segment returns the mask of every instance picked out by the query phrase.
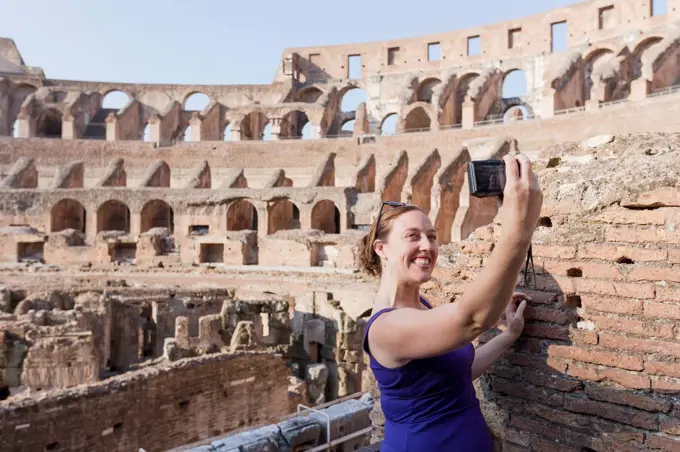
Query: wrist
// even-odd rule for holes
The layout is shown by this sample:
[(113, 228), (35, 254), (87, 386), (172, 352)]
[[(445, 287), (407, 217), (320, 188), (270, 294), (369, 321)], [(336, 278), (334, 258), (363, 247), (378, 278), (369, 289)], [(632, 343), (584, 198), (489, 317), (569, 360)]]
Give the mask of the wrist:
[(512, 332), (507, 329), (506, 330), (502, 332), (500, 336), (502, 336), (505, 340), (511, 344), (515, 342), (521, 336), (521, 332), (519, 333)]

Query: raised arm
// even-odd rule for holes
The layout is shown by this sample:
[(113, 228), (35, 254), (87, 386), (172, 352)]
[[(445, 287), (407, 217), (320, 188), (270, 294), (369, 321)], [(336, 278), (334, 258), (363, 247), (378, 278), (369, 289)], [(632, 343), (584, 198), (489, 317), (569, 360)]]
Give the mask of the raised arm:
[(376, 318), (369, 332), (369, 345), (374, 356), (386, 365), (393, 364), (397, 366), (408, 360), (436, 356), (468, 343), (499, 321), (511, 298), (539, 216), (543, 198), (535, 175), (531, 169), (531, 163), (526, 156), (520, 154), (516, 156), (504, 156), (506, 167), (506, 184), (504, 192), (504, 202), (500, 212), (502, 227), (501, 235), (485, 267), (457, 302), (426, 311), (406, 308), (393, 310)]

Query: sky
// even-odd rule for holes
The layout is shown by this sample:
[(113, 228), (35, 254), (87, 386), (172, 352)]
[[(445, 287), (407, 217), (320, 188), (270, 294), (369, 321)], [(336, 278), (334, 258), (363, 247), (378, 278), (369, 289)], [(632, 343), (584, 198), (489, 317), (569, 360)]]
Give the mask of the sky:
[(423, 3), (411, 0), (372, 1), (358, 0), (303, 2), (278, 1), (182, 0), (0, 0), (0, 36), (14, 39), (27, 65), (41, 67), (48, 78), (139, 83), (234, 84), (268, 84), (273, 80), (285, 47), (327, 45), (411, 37), (488, 24), (529, 15), (576, 3), (576, 0), (492, 0), (463, 2), (459, 0), (433, 0)]

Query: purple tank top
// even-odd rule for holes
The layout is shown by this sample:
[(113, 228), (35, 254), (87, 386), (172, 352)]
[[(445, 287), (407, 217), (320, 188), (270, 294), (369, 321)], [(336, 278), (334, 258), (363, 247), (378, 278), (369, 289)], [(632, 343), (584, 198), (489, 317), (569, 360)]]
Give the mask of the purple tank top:
[[(367, 322), (363, 340), (363, 348), (369, 356), (371, 367), (381, 392), (380, 401), (385, 418), (385, 436), (380, 452), (427, 452), (444, 451), (467, 452), (491, 452), (493, 448), (491, 437), (481, 411), (472, 382), (471, 368), (475, 353), (474, 347), (471, 343), (439, 356), (422, 359), (416, 359), (397, 369), (387, 369), (376, 361), (370, 353), (367, 337), (371, 325), (377, 317), (393, 309), (387, 308), (374, 313)], [(421, 297), (421, 301), (428, 309), (432, 309), (429, 303)]]

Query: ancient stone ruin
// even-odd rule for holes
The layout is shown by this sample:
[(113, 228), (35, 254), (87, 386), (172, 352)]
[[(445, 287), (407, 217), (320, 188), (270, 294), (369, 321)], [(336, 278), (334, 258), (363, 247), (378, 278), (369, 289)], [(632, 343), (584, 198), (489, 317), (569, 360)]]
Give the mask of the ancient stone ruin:
[[(384, 200), (399, 200), (423, 207), (438, 231), (441, 250), (435, 276), (422, 290), (434, 304), (454, 303), (487, 261), (500, 230), (496, 200), (470, 197), (466, 174), (467, 162), (522, 151), (532, 158), (546, 197), (534, 241), (535, 276), (520, 274), (518, 289), (531, 295), (524, 335), (475, 385), (498, 451), (680, 451), (680, 160), (680, 0), (588, 1), (535, 16), (472, 29), (382, 42), (284, 49), (274, 81), (266, 85), (153, 85), (49, 79), (41, 68), (27, 65), (12, 39), (0, 37), (0, 450), (214, 451), (379, 450), (383, 424), (379, 395), (361, 345), (376, 282), (358, 271), (358, 246)], [(512, 92), (513, 80), (525, 83), (523, 93)], [(499, 332), (495, 328), (478, 339), (482, 344)], [(356, 94), (363, 99), (350, 108), (345, 101)]]

